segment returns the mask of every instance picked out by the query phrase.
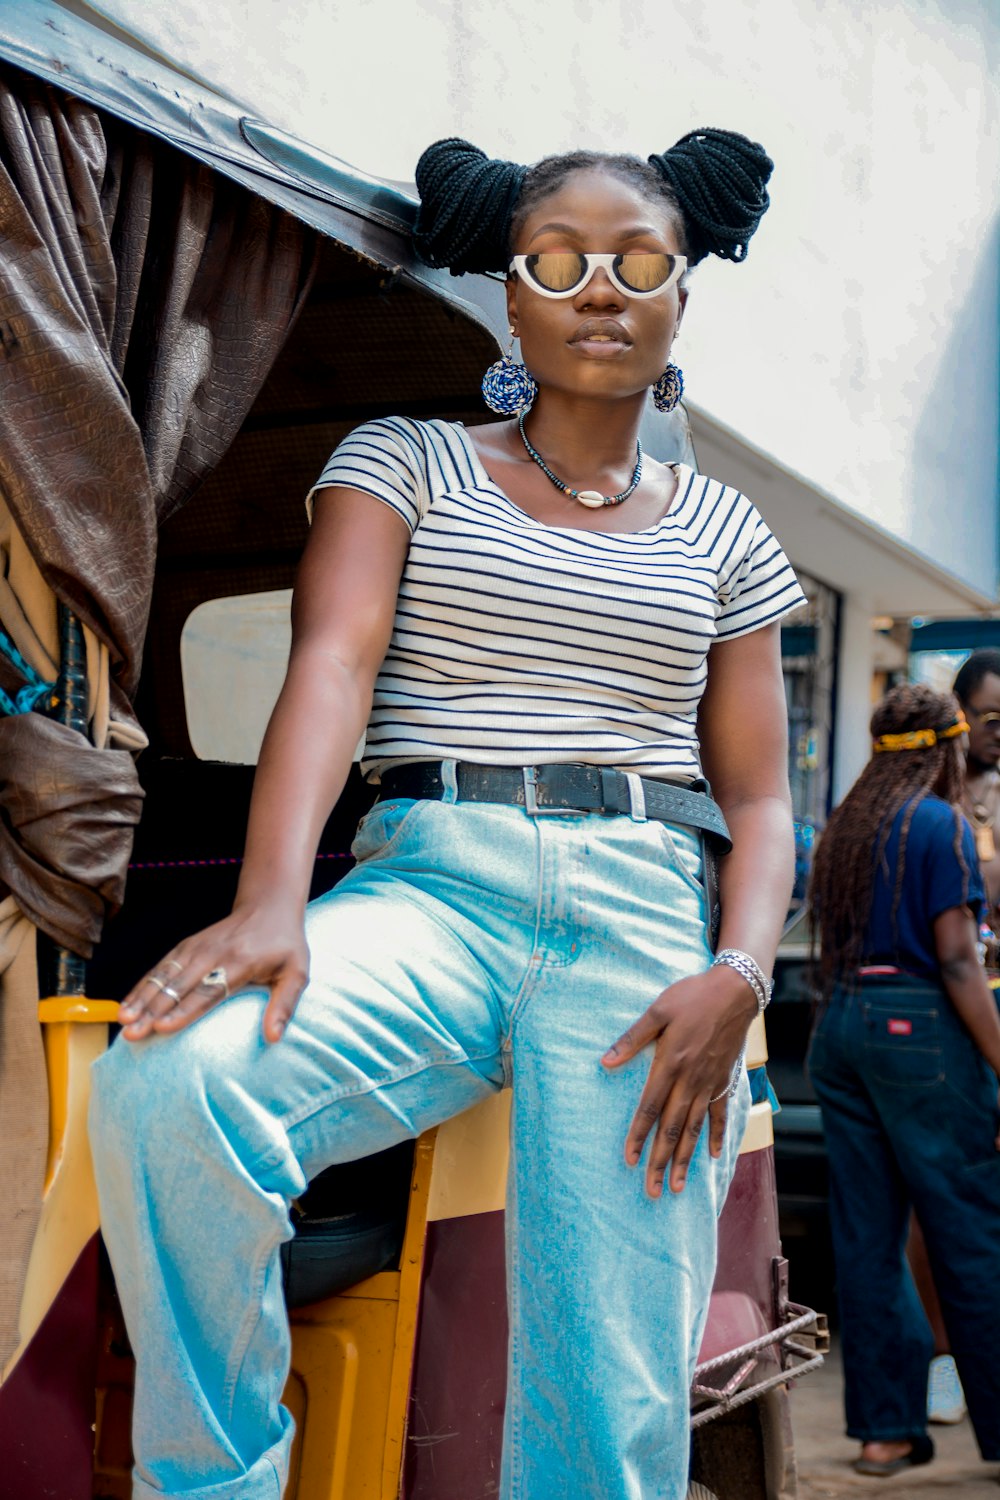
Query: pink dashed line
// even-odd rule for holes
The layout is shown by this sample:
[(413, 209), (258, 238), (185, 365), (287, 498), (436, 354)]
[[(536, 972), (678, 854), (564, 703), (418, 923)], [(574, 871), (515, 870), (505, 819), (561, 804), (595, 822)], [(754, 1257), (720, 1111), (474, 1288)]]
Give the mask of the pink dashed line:
[[(163, 870), (161, 869), (233, 866), (243, 864), (243, 858), (234, 856), (185, 860), (169, 860), (134, 862), (129, 864), (128, 869), (132, 871)], [(316, 854), (316, 860), (349, 860), (353, 857), (347, 852), (328, 852)]]

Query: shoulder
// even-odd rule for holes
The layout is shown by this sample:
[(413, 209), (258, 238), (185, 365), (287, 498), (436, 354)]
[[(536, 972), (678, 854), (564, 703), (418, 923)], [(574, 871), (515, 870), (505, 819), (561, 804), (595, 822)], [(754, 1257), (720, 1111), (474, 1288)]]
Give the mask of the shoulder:
[[(948, 802), (934, 794), (930, 794), (920, 800), (913, 809), (910, 820), (910, 838), (916, 835), (932, 846), (954, 848), (957, 825), (961, 829), (963, 838), (968, 826), (962, 814)], [(901, 820), (906, 816), (905, 804), (897, 816)]]
[(737, 488), (689, 466), (678, 460), (671, 465), (678, 477), (678, 504), (683, 502), (693, 510), (706, 516), (715, 512), (721, 507), (734, 508), (742, 514), (754, 508), (751, 501)]
[(736, 487), (680, 463), (674, 466), (678, 481), (678, 489), (674, 509), (690, 536), (722, 568), (730, 560), (741, 560), (762, 536), (770, 538), (771, 534), (755, 504)]
[(368, 442), (418, 454), (424, 453), (434, 446), (454, 440), (452, 435), (460, 428), (460, 424), (435, 420), (423, 420), (401, 415), (390, 415), (369, 420), (352, 429), (344, 438), (340, 446)]
[(806, 601), (791, 565), (754, 503), (737, 488), (678, 463), (678, 495), (674, 512), (685, 541), (714, 574), (720, 612), (715, 626), (719, 640), (746, 634), (784, 617)]

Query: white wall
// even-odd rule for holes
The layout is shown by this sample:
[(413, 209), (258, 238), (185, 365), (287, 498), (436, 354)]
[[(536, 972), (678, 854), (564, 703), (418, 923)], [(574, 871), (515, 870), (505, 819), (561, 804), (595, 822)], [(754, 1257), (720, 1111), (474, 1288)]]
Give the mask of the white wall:
[(743, 267), (710, 263), (697, 272), (680, 350), (691, 398), (711, 415), (808, 480), (875, 521), (981, 592), (996, 593), (1000, 294), (997, 182), (1000, 177), (1000, 7), (995, 0), (731, 0), (542, 0), (350, 0), (214, 0), (208, 24), (204, 0), (104, 0), (94, 7), (273, 120), (362, 167), (388, 177), (410, 179), (421, 146), (443, 134), (465, 134), (490, 151), (527, 160), (576, 145), (633, 150), (642, 155), (661, 149), (688, 129), (708, 122), (740, 129), (763, 141), (777, 162), (771, 210)]

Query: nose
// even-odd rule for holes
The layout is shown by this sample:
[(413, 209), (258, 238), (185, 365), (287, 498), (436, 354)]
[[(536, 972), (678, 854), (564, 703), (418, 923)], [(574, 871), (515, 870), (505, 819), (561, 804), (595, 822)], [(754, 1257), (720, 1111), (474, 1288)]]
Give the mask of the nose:
[(623, 309), (626, 298), (611, 281), (604, 267), (598, 266), (586, 284), (577, 295), (575, 302), (580, 311), (590, 307)]

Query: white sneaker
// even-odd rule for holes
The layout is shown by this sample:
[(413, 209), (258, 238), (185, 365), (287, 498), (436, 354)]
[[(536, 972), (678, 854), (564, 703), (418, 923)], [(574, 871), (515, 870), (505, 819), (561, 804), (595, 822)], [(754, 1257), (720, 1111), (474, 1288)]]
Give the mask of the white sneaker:
[(953, 1425), (961, 1422), (967, 1413), (964, 1394), (953, 1357), (949, 1354), (933, 1357), (929, 1368), (928, 1391), (928, 1422), (944, 1425)]

